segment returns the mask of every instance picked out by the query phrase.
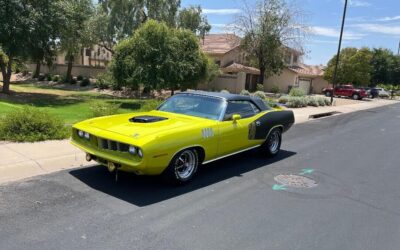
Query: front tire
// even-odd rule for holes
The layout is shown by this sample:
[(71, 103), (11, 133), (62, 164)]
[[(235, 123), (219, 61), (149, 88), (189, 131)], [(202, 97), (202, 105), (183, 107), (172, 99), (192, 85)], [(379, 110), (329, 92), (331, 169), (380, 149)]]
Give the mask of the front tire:
[(282, 140), (282, 133), (281, 129), (277, 128), (274, 128), (269, 134), (266, 140), (263, 144), (262, 147), (262, 151), (269, 156), (272, 157), (276, 156), (280, 151), (281, 144)]
[(328, 91), (326, 92), (325, 93), (326, 98), (327, 97), (331, 97), (332, 93)]
[(162, 176), (165, 182), (172, 185), (181, 185), (189, 182), (194, 176), (197, 170), (199, 163), (198, 152), (194, 149), (186, 149), (177, 153), (171, 161), (169, 165), (165, 171)]
[(357, 94), (353, 94), (353, 97), (352, 95), (353, 100), (360, 100), (360, 96)]

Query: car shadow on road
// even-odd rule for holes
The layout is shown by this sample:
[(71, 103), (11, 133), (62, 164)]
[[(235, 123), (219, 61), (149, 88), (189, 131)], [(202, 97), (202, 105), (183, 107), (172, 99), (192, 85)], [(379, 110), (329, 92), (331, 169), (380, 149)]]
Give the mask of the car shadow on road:
[(296, 154), (294, 152), (282, 150), (279, 155), (273, 158), (262, 157), (256, 150), (252, 150), (205, 165), (201, 167), (193, 181), (183, 186), (173, 187), (163, 184), (160, 178), (151, 176), (137, 176), (133, 174), (125, 173), (120, 173), (118, 182), (115, 182), (115, 176), (107, 171), (107, 167), (95, 166), (69, 171), (70, 174), (84, 183), (94, 189), (130, 203), (140, 207), (149, 205), (163, 201), (225, 180), (236, 176), (240, 176), (245, 173), (259, 168), (266, 167), (271, 164), (281, 161)]

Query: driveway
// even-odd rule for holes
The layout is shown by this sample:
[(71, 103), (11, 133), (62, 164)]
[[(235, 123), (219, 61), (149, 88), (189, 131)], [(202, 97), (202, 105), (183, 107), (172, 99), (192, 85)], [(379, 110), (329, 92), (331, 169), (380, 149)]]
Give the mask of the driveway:
[[(295, 125), (284, 137), (283, 150), (279, 156), (273, 159), (267, 159), (252, 151), (210, 164), (203, 168), (193, 183), (183, 187), (172, 188), (161, 185), (157, 178), (123, 175), (117, 184), (103, 167), (93, 166), (60, 172), (0, 186), (0, 244), (2, 249), (352, 249), (400, 249), (400, 177), (399, 159), (400, 137), (400, 104), (375, 109), (351, 113)], [(299, 180), (315, 181), (316, 186), (308, 188), (297, 188), (283, 185), (275, 180), (276, 175), (291, 175)]]

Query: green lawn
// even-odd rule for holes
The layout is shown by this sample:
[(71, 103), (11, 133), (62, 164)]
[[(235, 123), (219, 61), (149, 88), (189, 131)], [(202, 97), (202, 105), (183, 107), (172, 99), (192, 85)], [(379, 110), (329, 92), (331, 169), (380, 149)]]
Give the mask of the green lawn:
[(155, 100), (143, 100), (120, 98), (88, 91), (76, 91), (55, 89), (53, 88), (36, 86), (32, 84), (13, 84), (10, 89), (14, 92), (10, 96), (0, 95), (0, 116), (17, 109), (29, 105), (48, 111), (50, 113), (55, 115), (64, 120), (66, 124), (71, 124), (94, 116), (91, 107), (101, 104), (108, 103), (112, 103), (120, 105), (118, 113), (125, 113), (149, 110), (153, 109), (161, 103)]

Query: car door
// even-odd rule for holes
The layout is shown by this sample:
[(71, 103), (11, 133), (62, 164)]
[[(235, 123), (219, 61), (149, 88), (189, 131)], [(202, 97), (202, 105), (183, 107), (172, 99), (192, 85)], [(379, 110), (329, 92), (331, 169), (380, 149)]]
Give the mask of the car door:
[[(253, 140), (249, 140), (248, 136), (249, 134), (249, 124), (254, 120), (254, 116), (262, 111), (255, 105), (250, 101), (229, 101), (227, 104), (227, 108), (223, 120), (219, 124), (219, 136), (218, 149), (217, 154), (220, 156), (232, 153), (257, 145), (258, 142)], [(240, 115), (241, 118), (237, 120), (233, 120), (233, 115)]]

